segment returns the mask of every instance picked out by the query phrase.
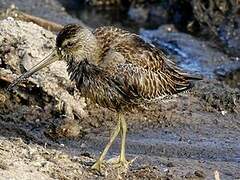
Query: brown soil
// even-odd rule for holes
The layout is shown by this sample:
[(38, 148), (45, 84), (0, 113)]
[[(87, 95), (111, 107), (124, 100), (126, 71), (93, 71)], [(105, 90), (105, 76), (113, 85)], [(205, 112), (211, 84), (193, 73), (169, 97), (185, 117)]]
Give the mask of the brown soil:
[[(16, 114), (1, 114), (0, 147), (0, 179), (6, 179), (10, 178), (21, 179), (111, 179), (119, 178), (126, 179), (213, 179), (214, 175), (214, 171), (218, 171), (222, 179), (238, 179), (240, 176), (239, 170), (240, 166), (239, 162), (240, 152), (239, 105), (239, 91), (234, 91), (217, 82), (211, 81), (204, 81), (197, 84), (197, 87), (189, 94), (174, 98), (168, 102), (156, 104), (150, 107), (142, 112), (126, 115), (129, 126), (129, 130), (127, 142), (127, 156), (129, 160), (134, 159), (127, 172), (121, 173), (116, 169), (112, 168), (111, 164), (107, 164), (101, 175), (97, 175), (89, 170), (90, 166), (94, 161), (106, 143), (111, 130), (115, 124), (114, 120), (115, 116), (112, 112), (94, 105), (90, 105), (85, 109), (89, 114), (89, 116), (79, 121), (86, 134), (84, 137), (79, 136), (72, 138), (68, 138), (64, 136), (48, 136), (51, 125), (54, 120), (42, 118), (41, 120), (35, 118), (35, 113), (26, 113), (27, 118), (16, 118)], [(118, 139), (111, 149), (107, 159), (117, 156), (119, 151), (119, 143)], [(229, 105), (223, 104), (227, 101), (223, 94), (229, 94)], [(234, 95), (238, 98), (234, 100)], [(215, 97), (211, 97), (214, 93)]]

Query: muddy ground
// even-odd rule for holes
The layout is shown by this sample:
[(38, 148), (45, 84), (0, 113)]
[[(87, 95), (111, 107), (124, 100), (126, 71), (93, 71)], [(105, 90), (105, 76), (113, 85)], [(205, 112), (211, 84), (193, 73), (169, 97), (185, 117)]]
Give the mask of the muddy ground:
[[(236, 88), (231, 88), (223, 81), (218, 81), (216, 76), (209, 77), (204, 73), (204, 80), (197, 83), (191, 92), (177, 96), (165, 101), (154, 104), (139, 112), (125, 113), (128, 124), (127, 155), (128, 160), (134, 160), (126, 172), (121, 172), (111, 166), (110, 160), (119, 154), (119, 138), (109, 152), (102, 174), (97, 174), (89, 169), (107, 142), (110, 134), (116, 123), (116, 115), (112, 112), (82, 99), (64, 74), (64, 65), (58, 65), (58, 71), (53, 65), (34, 76), (12, 92), (7, 92), (6, 88), (14, 77), (26, 70), (34, 63), (49, 53), (54, 45), (54, 34), (36, 25), (9, 19), (1, 21), (0, 36), (0, 113), (0, 179), (45, 179), (151, 179), (214, 179), (216, 172), (219, 173), (221, 179), (240, 179), (240, 90)], [(205, 62), (204, 67), (210, 64), (213, 74), (219, 65), (233, 63), (233, 59), (220, 53), (215, 70), (212, 66), (214, 62)], [(25, 5), (26, 12), (33, 11), (38, 16), (45, 10), (28, 9)], [(61, 18), (52, 15), (53, 19), (59, 22)], [(60, 95), (56, 97), (56, 92), (61, 92)], [(8, 2), (2, 1), (4, 7)], [(78, 108), (76, 106), (75, 102), (79, 102)], [(55, 84), (53, 88), (49, 82)], [(42, 7), (39, 1), (38, 7)], [(55, 10), (51, 8), (53, 15)], [(206, 44), (200, 44), (206, 48)], [(214, 52), (219, 50), (213, 48)]]

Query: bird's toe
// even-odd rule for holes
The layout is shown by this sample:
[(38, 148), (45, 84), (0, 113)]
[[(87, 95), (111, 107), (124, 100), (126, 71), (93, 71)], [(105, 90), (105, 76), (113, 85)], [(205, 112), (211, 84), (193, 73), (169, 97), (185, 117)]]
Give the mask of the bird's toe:
[(108, 161), (109, 165), (110, 163), (112, 167), (115, 168), (121, 169), (125, 171), (128, 170), (129, 165), (133, 162), (132, 161), (128, 161), (124, 158), (116, 157), (118, 158), (113, 158), (109, 160)]
[(91, 169), (96, 171), (101, 172), (101, 167), (102, 163), (98, 161), (96, 161), (91, 167)]

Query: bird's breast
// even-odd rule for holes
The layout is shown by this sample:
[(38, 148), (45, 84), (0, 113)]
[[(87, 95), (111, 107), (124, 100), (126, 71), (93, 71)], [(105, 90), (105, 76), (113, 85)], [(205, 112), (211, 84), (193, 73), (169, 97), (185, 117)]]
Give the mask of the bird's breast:
[(69, 60), (67, 70), (69, 74), (71, 80), (76, 82), (76, 86), (80, 92), (82, 96), (91, 99), (92, 102), (95, 103), (99, 104), (100, 106), (108, 108), (113, 110), (117, 110), (117, 111), (127, 104), (126, 99), (122, 93), (114, 79), (111, 74), (109, 74), (105, 71), (102, 68), (90, 63), (87, 59), (84, 60), (77, 63), (73, 61), (71, 63)]

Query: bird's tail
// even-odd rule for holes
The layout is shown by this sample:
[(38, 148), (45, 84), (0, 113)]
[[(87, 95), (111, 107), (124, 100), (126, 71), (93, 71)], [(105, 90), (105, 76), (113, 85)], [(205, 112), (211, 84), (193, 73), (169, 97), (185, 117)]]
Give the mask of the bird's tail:
[(186, 81), (185, 82), (187, 83), (180, 84), (179, 83), (176, 87), (178, 93), (185, 91), (186, 91), (186, 92), (194, 87), (194, 81), (202, 80), (204, 78), (200, 75), (193, 75), (186, 73), (182, 73), (181, 75), (183, 76)]
[(194, 82), (192, 81), (201, 80), (204, 78), (200, 75), (194, 75), (184, 72), (183, 70), (176, 66), (176, 64), (168, 59), (169, 58), (165, 58), (165, 61), (167, 65), (167, 71), (169, 75), (174, 83), (175, 84), (176, 92), (177, 93), (189, 90), (190, 89), (194, 86)]
[(181, 75), (186, 76), (184, 77), (188, 80), (203, 80), (203, 76), (201, 75), (194, 75), (185, 73)]

